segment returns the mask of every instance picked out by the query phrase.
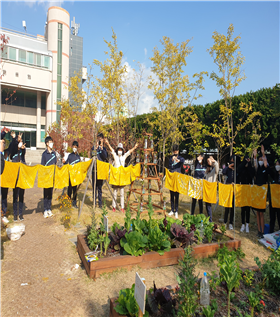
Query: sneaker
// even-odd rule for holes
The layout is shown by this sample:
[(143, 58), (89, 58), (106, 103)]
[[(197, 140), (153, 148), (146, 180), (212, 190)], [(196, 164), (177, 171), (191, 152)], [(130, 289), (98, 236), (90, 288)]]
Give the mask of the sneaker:
[(2, 216), (2, 221), (4, 225), (6, 225), (10, 222), (9, 221), (6, 217), (5, 215), (3, 218)]
[(52, 212), (50, 211), (52, 210), (48, 210), (47, 213), (48, 213), (48, 217), (50, 217), (54, 216)]
[(249, 223), (246, 223), (246, 233), (249, 233)]
[(229, 230), (233, 230), (233, 228), (232, 224), (229, 224)]
[(245, 228), (245, 225), (243, 223), (240, 230), (240, 232), (244, 232)]
[(74, 202), (73, 200), (72, 205), (73, 207), (77, 209), (78, 207), (75, 200)]
[(117, 210), (114, 208), (111, 210), (114, 212)]
[(167, 214), (170, 216), (171, 216), (175, 213), (172, 211)]
[(261, 239), (263, 238), (263, 235), (259, 230), (257, 236), (260, 240)]
[(49, 214), (48, 216), (48, 211), (44, 211), (44, 216), (43, 214), (44, 218), (48, 218)]
[(175, 212), (175, 218), (178, 219), (178, 212)]
[(24, 221), (23, 215), (19, 215), (19, 221)]
[(124, 208), (123, 209), (122, 207), (121, 212), (125, 213)]
[(18, 221), (18, 217), (16, 216), (14, 216), (14, 222), (17, 222)]

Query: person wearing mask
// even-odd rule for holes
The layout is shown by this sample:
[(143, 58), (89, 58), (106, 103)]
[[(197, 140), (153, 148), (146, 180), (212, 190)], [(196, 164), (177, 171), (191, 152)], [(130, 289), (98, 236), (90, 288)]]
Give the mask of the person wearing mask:
[[(272, 233), (276, 230), (274, 230), (276, 221), (276, 216), (278, 221), (278, 227), (280, 231), (280, 208), (273, 208), (270, 202), (270, 233)], [(275, 168), (273, 169), (271, 169), (270, 174), (271, 175), (273, 179), (272, 183), (275, 184), (280, 184), (280, 158), (278, 158), (275, 162)]]
[[(172, 151), (173, 149), (173, 155), (170, 157), (169, 162), (169, 168), (170, 172), (176, 172), (181, 173), (181, 169), (182, 165), (184, 162), (184, 158), (180, 156), (179, 155), (179, 145), (175, 144), (177, 145), (173, 145)], [(175, 217), (177, 220), (178, 216), (178, 209), (179, 197), (179, 193), (170, 190), (171, 210), (169, 214), (167, 215), (172, 216), (175, 212)]]
[[(235, 165), (234, 160), (235, 162), (235, 157), (233, 154), (230, 158), (229, 164), (222, 170), (223, 175), (227, 176), (226, 183), (227, 184), (234, 184), (234, 175)], [(228, 215), (230, 212), (229, 226), (229, 230), (233, 230), (234, 211), (234, 197), (233, 195), (232, 207), (230, 208), (226, 207), (225, 209), (224, 220), (224, 225), (227, 226), (228, 219)]]
[[(47, 149), (43, 152), (41, 160), (41, 165), (46, 166), (56, 165), (57, 161), (56, 153), (53, 149), (53, 139), (49, 136), (45, 137), (45, 142)], [(49, 188), (45, 188), (43, 189), (44, 197), (44, 215), (43, 213), (44, 218), (52, 217), (53, 215), (51, 211), (52, 198), (53, 192), (53, 187)]]
[[(138, 146), (137, 142), (136, 145), (130, 150), (125, 153), (122, 143), (119, 143), (117, 148), (115, 152), (113, 149), (106, 138), (105, 142), (108, 146), (108, 147), (112, 154), (114, 159), (114, 167), (119, 168), (117, 167), (123, 166), (124, 168), (125, 164), (126, 158), (133, 153)], [(115, 212), (117, 196), (117, 192), (119, 188), (120, 190), (121, 206), (121, 210), (124, 214), (124, 186), (113, 186), (113, 194), (114, 198), (112, 204), (113, 208), (113, 212)]]
[[(210, 182), (216, 182), (217, 176), (219, 172), (219, 165), (217, 161), (211, 156), (207, 159), (207, 165), (205, 175), (205, 179)], [(212, 222), (212, 208), (211, 203), (207, 203), (206, 201), (206, 210), (209, 218), (209, 222)]]
[[(195, 168), (194, 174), (194, 178), (198, 179), (202, 179), (204, 178), (206, 169), (203, 160), (204, 162), (204, 154), (200, 154), (196, 159), (194, 164)], [(197, 199), (193, 198), (192, 197), (191, 214), (192, 215), (194, 215)], [(202, 214), (203, 212), (203, 203), (202, 199), (200, 199), (198, 200), (199, 206), (199, 213)]]
[[(78, 163), (81, 161), (78, 152), (78, 143), (77, 141), (73, 141), (72, 146), (72, 150), (73, 150), (71, 154), (69, 154), (67, 160), (63, 159), (62, 162), (65, 164), (73, 165)], [(75, 208), (78, 208), (76, 201), (77, 199), (77, 184), (76, 186), (72, 186), (71, 184), (71, 180), (69, 178), (68, 195), (68, 196), (71, 200), (72, 192), (73, 194), (72, 206)]]
[[(92, 170), (92, 181), (93, 195), (93, 199), (97, 200), (96, 199), (98, 194), (98, 203), (100, 208), (102, 208), (102, 192), (103, 180), (101, 180), (97, 179), (97, 173), (96, 168), (95, 166)], [(99, 133), (97, 136), (97, 143), (95, 147), (93, 146), (91, 150), (92, 150), (92, 158), (93, 156), (93, 152), (96, 148), (97, 155), (97, 159), (104, 162), (107, 159), (108, 155), (106, 148), (104, 145), (104, 138), (103, 133)], [(94, 190), (95, 192), (95, 198), (94, 195)]]
[[(252, 181), (254, 173), (250, 158), (246, 155), (243, 160), (239, 165), (237, 169), (238, 177), (239, 175), (239, 180), (240, 184), (245, 185), (253, 184), (252, 183)], [(240, 232), (244, 232), (245, 229), (247, 234), (248, 232), (249, 234), (250, 213), (250, 206), (244, 206), (242, 207), (241, 208), (241, 213), (242, 225), (240, 231)], [(246, 230), (245, 227), (245, 218), (246, 220)]]
[[(10, 131), (9, 129), (4, 127), (2, 131), (1, 132), (0, 151), (1, 153), (1, 176), (4, 170), (5, 164), (5, 163), (9, 158), (9, 148), (7, 149), (5, 149), (5, 143), (6, 145), (5, 137), (6, 133)], [(4, 225), (6, 225), (10, 222), (9, 221), (6, 216), (7, 210), (7, 204), (8, 188), (1, 187), (1, 203), (3, 215), (2, 216), (2, 221)]]
[[(10, 158), (12, 162), (16, 163), (20, 162), (24, 164), (25, 164), (25, 155), (26, 151), (25, 146), (22, 141), (22, 133), (19, 133), (17, 137), (15, 132), (11, 132), (11, 135), (13, 139), (10, 146)], [(16, 186), (13, 190), (13, 204), (14, 222), (18, 221), (18, 214), (19, 216), (19, 220), (22, 221), (24, 220), (23, 215), (23, 210), (24, 196), (25, 190)], [(16, 184), (17, 186), (18, 176), (17, 178)], [(18, 204), (18, 199), (19, 201), (19, 207)]]
[[(261, 186), (268, 183), (268, 175), (269, 169), (267, 159), (264, 153), (264, 148), (262, 144), (261, 151), (262, 155), (257, 158), (257, 150), (253, 151), (254, 170), (255, 178), (255, 184), (259, 186)], [(258, 237), (263, 239), (264, 229), (264, 213), (267, 209), (260, 209), (254, 208), (257, 212)]]

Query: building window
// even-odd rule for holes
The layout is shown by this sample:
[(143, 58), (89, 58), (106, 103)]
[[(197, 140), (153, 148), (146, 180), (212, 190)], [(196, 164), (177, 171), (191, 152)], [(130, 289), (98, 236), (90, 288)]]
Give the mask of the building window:
[(31, 52), (27, 52), (27, 63), (30, 64), (34, 64), (34, 54)]
[(11, 47), (9, 47), (9, 59), (12, 60), (16, 61), (16, 49)]
[(42, 93), (41, 98), (41, 108), (42, 110), (46, 110), (46, 94), (44, 93)]
[(63, 35), (62, 30), (62, 24), (60, 23), (58, 23), (58, 40), (57, 59), (57, 123), (58, 121), (59, 123), (61, 106), (60, 108), (59, 102), (61, 101), (62, 87), (62, 44)]
[(50, 68), (50, 57), (48, 56), (44, 56), (44, 67), (48, 69)]
[(4, 46), (3, 50), (4, 51), (0, 50), (2, 60), (3, 59), (8, 59), (8, 47), (6, 46)]
[(41, 66), (41, 54), (36, 54), (36, 64), (37, 66)]
[(19, 62), (26, 63), (26, 51), (24, 50), (19, 49)]

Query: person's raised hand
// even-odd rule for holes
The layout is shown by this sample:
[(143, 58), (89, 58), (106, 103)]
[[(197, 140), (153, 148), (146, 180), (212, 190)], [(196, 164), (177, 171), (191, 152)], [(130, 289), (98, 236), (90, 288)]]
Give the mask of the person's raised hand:
[(257, 157), (257, 149), (254, 149), (253, 152), (253, 156), (255, 160)]
[(21, 149), (25, 149), (26, 148), (25, 144), (26, 146), (26, 143), (22, 145)]
[(13, 131), (12, 130), (11, 135), (14, 139), (16, 137), (16, 133)]
[(261, 150), (262, 156), (265, 156), (265, 150), (263, 145), (261, 145)]

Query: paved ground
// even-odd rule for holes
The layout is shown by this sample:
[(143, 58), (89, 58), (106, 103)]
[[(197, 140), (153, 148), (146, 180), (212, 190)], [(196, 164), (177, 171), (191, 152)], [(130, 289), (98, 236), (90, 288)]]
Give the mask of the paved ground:
[[(89, 279), (84, 269), (80, 268), (71, 270), (76, 263), (80, 265), (81, 261), (74, 246), (68, 239), (75, 237), (82, 228), (77, 228), (76, 232), (65, 232), (64, 227), (59, 224), (59, 215), (51, 219), (44, 219), (42, 212), (42, 189), (37, 189), (36, 184), (33, 189), (26, 190), (25, 201), (24, 223), (26, 227), (26, 232), (17, 242), (8, 241), (3, 244), (1, 275), (1, 316), (69, 316), (73, 317), (84, 316), (98, 317), (109, 316), (109, 309), (108, 298), (117, 296), (120, 289), (131, 286), (134, 282), (136, 270), (146, 279), (147, 286), (151, 288), (154, 279), (160, 287), (175, 283), (175, 267), (144, 270), (136, 268), (130, 272), (124, 270), (110, 274), (106, 274), (95, 281)], [(11, 196), (9, 196), (8, 201), (11, 209)], [(27, 282), (29, 285), (20, 285)], [(11, 189), (8, 195), (12, 195)]]

